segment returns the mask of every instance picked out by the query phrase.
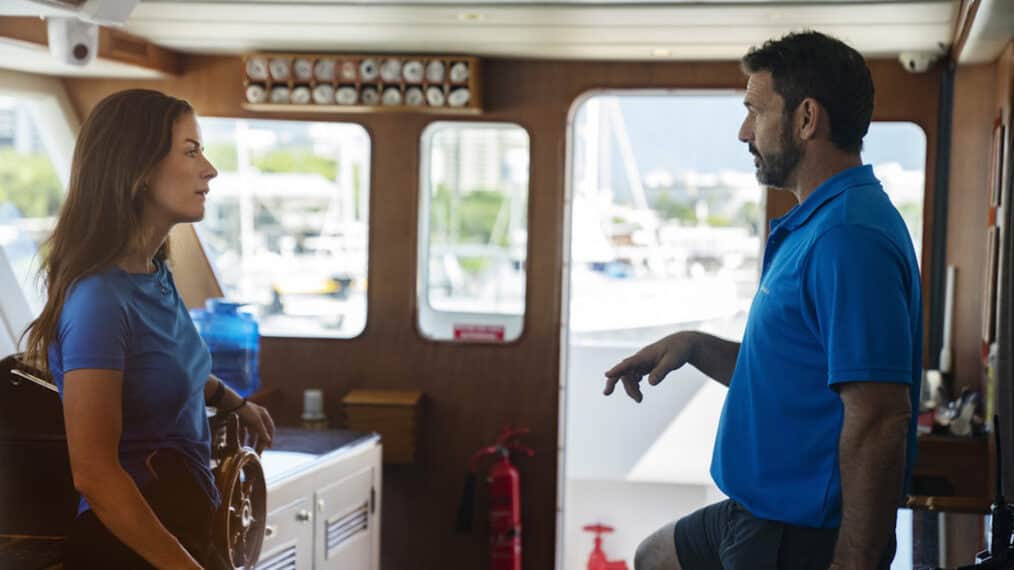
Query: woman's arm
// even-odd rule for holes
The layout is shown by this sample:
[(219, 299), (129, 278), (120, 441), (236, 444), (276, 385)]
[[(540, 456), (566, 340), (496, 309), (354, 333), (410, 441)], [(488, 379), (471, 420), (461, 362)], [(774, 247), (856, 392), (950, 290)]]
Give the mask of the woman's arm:
[(122, 426), (121, 404), (122, 400), (122, 372), (114, 370), (79, 369), (67, 372), (64, 379), (63, 406), (70, 460), (75, 488), (84, 496), (99, 519), (117, 538), (157, 568), (190, 570), (201, 568), (180, 543), (160, 522), (140, 492), (133, 480), (122, 467), (118, 458), (118, 449)]
[[(209, 375), (204, 388), (204, 392), (206, 404), (209, 406), (217, 407), (220, 403), (221, 398), (224, 397), (224, 391), (229, 389), (228, 388), (223, 381), (213, 374), (209, 374)], [(214, 403), (212, 399), (217, 396), (220, 400)], [(221, 388), (223, 392), (220, 393)]]
[(268, 411), (263, 407), (248, 401), (240, 396), (215, 375), (211, 374), (206, 382), (204, 390), (207, 405), (216, 407), (218, 410), (228, 412), (234, 411), (238, 414), (241, 425), (249, 436), (249, 442), (254, 448), (258, 454), (266, 447), (270, 447), (274, 436), (275, 428), (273, 421)]

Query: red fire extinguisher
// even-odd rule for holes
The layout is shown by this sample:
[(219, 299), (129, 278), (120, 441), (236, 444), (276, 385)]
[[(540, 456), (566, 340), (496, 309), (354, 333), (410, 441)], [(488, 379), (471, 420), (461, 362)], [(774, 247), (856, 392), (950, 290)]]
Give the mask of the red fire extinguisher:
[(521, 535), (520, 480), (518, 471), (510, 460), (511, 451), (524, 453), (530, 456), (535, 455), (533, 450), (520, 444), (516, 439), (530, 432), (527, 428), (516, 429), (506, 426), (496, 440), (496, 444), (479, 449), (470, 459), (470, 471), (466, 479), (458, 514), (458, 531), (471, 531), (476, 478), (483, 458), (491, 456), (496, 458), (489, 467), (487, 478), (489, 505), (491, 570), (521, 570)]

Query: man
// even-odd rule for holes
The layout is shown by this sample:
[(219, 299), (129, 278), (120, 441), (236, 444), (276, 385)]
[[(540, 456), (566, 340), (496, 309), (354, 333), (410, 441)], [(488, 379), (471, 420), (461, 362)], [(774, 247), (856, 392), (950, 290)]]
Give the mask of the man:
[(679, 332), (646, 347), (606, 372), (606, 396), (621, 382), (631, 399), (642, 401), (639, 383), (645, 375), (653, 386), (673, 370), (689, 363), (728, 388), (710, 470), (717, 485), (729, 498), (667, 525), (643, 541), (634, 560), (637, 570), (888, 569), (893, 558), (895, 515), (915, 452), (915, 416), (921, 368), (921, 297), (918, 265), (906, 227), (869, 167), (861, 164), (860, 149), (872, 116), (874, 92), (871, 76), (861, 55), (844, 43), (816, 32), (792, 34), (751, 50), (741, 61), (748, 80), (744, 103), (748, 112), (738, 135), (754, 156), (759, 183), (793, 192), (799, 205), (772, 223), (766, 246), (760, 287), (752, 303), (742, 345), (697, 332)]

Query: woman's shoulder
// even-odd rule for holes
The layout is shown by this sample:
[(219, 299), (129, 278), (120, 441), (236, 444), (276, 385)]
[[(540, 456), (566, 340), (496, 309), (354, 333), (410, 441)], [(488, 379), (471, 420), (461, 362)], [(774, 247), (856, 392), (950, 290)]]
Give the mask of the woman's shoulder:
[(115, 269), (108, 269), (79, 278), (71, 287), (65, 301), (65, 306), (77, 306), (98, 305), (107, 307), (112, 306), (123, 306), (125, 299), (125, 289), (123, 280)]

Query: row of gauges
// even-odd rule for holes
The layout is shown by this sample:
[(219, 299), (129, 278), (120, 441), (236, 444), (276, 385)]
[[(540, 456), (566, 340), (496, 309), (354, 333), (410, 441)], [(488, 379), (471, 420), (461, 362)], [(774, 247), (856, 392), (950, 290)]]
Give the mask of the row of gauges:
[(468, 81), (470, 73), (468, 61), (452, 61), (446, 64), (444, 60), (433, 59), (428, 61), (415, 59), (406, 61), (396, 58), (379, 59), (371, 58), (351, 60), (251, 56), (246, 60), (246, 75), (251, 81), (264, 82), (288, 82), (292, 80), (296, 82), (344, 83), (381, 81), (387, 83), (443, 83), (462, 84)]
[(373, 85), (365, 85), (358, 88), (353, 85), (343, 85), (336, 88), (324, 82), (313, 87), (303, 85), (290, 88), (284, 85), (276, 85), (269, 88), (262, 84), (250, 83), (246, 88), (247, 103), (302, 104), (376, 105), (395, 106), (466, 107), (471, 99), (468, 87), (460, 87), (448, 89), (443, 86), (431, 85), (425, 88), (418, 86), (410, 86), (403, 90), (398, 86), (388, 86), (381, 89)]

